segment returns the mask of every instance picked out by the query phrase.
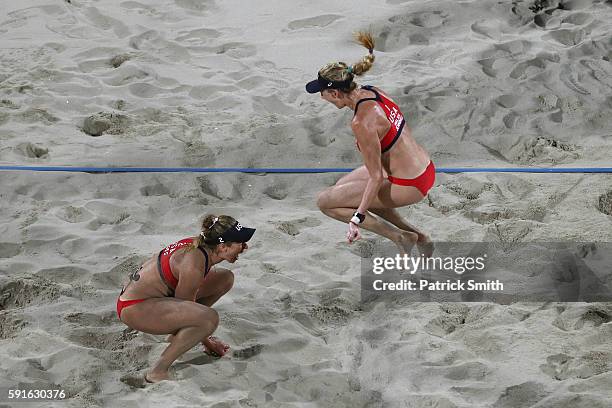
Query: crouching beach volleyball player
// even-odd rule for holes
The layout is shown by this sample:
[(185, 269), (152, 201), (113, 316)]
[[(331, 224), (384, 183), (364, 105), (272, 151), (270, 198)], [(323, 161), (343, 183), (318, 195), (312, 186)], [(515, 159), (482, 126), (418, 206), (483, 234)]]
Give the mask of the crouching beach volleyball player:
[(397, 104), (379, 88), (367, 85), (358, 87), (354, 80), (355, 76), (361, 76), (372, 67), (374, 60), (374, 40), (371, 33), (360, 32), (355, 35), (356, 40), (370, 51), (368, 55), (352, 66), (340, 61), (329, 63), (319, 70), (318, 78), (305, 85), (308, 93), (320, 93), (322, 99), (341, 109), (347, 107), (354, 111), (351, 127), (355, 137), (357, 146), (365, 164), (338, 180), (336, 184), (318, 194), (317, 204), (323, 213), (339, 221), (348, 222), (347, 240), (351, 243), (361, 237), (359, 226), (389, 239), (397, 244), (401, 252), (408, 253), (416, 243), (421, 254), (430, 256), (433, 251), (433, 245), (427, 235), (405, 221), (398, 213), (396, 208), (420, 202), (427, 195), (435, 180), (435, 168), (428, 154), (414, 139), (402, 113)]
[(152, 369), (145, 374), (145, 380), (152, 382), (170, 379), (168, 370), (175, 360), (198, 343), (202, 342), (205, 352), (221, 357), (229, 350), (229, 346), (211, 335), (217, 328), (219, 321), (218, 313), (212, 308), (213, 304), (232, 288), (234, 279), (233, 272), (227, 269), (213, 266), (223, 261), (234, 263), (248, 247), (247, 243), (254, 234), (255, 229), (244, 227), (233, 218), (225, 215), (216, 216), (208, 215), (203, 219), (199, 236), (183, 239), (166, 247), (146, 261), (139, 269), (130, 275), (130, 280), (123, 289), (117, 301), (117, 312), (121, 321), (134, 330), (156, 335), (171, 334), (169, 338), (170, 343)]

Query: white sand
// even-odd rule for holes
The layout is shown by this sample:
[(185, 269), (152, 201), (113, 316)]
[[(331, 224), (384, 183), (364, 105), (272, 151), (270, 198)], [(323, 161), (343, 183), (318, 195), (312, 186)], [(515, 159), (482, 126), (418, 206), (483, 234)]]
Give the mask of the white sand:
[[(31, 173), (0, 172), (0, 386), (58, 384), (72, 397), (56, 406), (352, 407), (589, 407), (612, 407), (612, 305), (606, 304), (360, 303), (360, 255), (380, 239), (369, 234), (353, 247), (344, 243), (345, 226), (324, 217), (315, 206), (316, 192), (334, 182), (340, 175), (135, 174)], [(475, 166), (610, 166), (612, 127), (612, 5), (609, 0), (551, 0), (536, 14), (533, 1), (370, 1), (334, 2), (174, 0), (166, 1), (25, 0), (0, 4), (0, 164), (243, 167), (354, 167), (362, 164), (349, 130), (350, 111), (339, 111), (302, 89), (322, 65), (333, 60), (356, 62), (365, 51), (351, 42), (351, 31), (371, 27), (378, 39), (375, 69), (361, 81), (382, 87), (399, 102), (417, 139), (428, 149), (438, 167)], [(139, 378), (166, 346), (163, 337), (132, 332), (115, 317), (115, 302), (122, 280), (144, 259), (176, 239), (194, 233), (199, 218), (208, 212), (227, 213), (258, 229), (250, 251), (233, 267), (237, 277), (234, 289), (217, 304), (222, 320), (217, 335), (231, 343), (233, 355), (215, 361), (193, 348), (175, 366), (176, 381), (142, 387)], [(612, 177), (608, 175), (440, 174), (428, 200), (400, 212), (439, 241), (612, 241)], [(110, 127), (97, 138), (83, 132), (84, 119), (102, 112)]]

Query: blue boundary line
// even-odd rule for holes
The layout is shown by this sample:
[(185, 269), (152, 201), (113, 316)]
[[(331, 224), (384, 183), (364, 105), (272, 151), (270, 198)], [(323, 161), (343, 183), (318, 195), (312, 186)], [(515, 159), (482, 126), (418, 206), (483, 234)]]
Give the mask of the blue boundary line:
[[(82, 167), (60, 166), (0, 166), (0, 171), (23, 171), (46, 172), (75, 172), (98, 173), (219, 173), (279, 173), (292, 174), (315, 173), (345, 173), (354, 170), (353, 168), (234, 168), (230, 167), (226, 168), (171, 167)], [(495, 173), (608, 173), (612, 173), (612, 167), (576, 168), (540, 168), (534, 167), (506, 168), (484, 167), (486, 168), (451, 167), (449, 168), (436, 168), (436, 173), (474, 173), (478, 172)]]

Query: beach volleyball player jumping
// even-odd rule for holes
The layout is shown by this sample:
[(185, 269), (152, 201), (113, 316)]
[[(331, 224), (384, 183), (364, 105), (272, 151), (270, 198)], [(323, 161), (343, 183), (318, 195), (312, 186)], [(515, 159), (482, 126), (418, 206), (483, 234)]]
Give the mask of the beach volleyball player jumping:
[(306, 84), (306, 91), (310, 93), (320, 93), (322, 99), (341, 109), (348, 108), (354, 111), (351, 125), (364, 165), (338, 180), (336, 184), (318, 194), (317, 204), (323, 213), (337, 220), (348, 223), (347, 239), (350, 243), (360, 238), (360, 227), (390, 239), (397, 244), (401, 252), (408, 253), (416, 243), (420, 253), (430, 257), (434, 246), (425, 233), (405, 221), (395, 208), (417, 203), (427, 195), (435, 180), (435, 168), (428, 154), (415, 140), (398, 105), (382, 90), (373, 86), (358, 86), (354, 81), (355, 76), (361, 76), (371, 68), (374, 62), (374, 40), (371, 33), (358, 32), (354, 38), (370, 52), (362, 60), (352, 65), (341, 62), (331, 62), (318, 71), (318, 78)]
[(130, 280), (123, 289), (117, 301), (117, 313), (122, 322), (134, 330), (157, 335), (172, 334), (169, 338), (170, 343), (152, 369), (145, 374), (145, 380), (152, 382), (170, 379), (168, 369), (177, 358), (200, 342), (204, 345), (204, 352), (218, 356), (224, 355), (229, 349), (228, 345), (211, 336), (218, 326), (219, 316), (211, 306), (232, 288), (234, 279), (233, 272), (227, 269), (213, 266), (223, 261), (234, 263), (248, 247), (247, 243), (254, 234), (255, 229), (244, 227), (233, 218), (225, 215), (207, 215), (202, 222), (200, 233), (195, 237), (186, 238), (166, 247), (145, 262), (138, 271), (134, 271), (130, 276)]

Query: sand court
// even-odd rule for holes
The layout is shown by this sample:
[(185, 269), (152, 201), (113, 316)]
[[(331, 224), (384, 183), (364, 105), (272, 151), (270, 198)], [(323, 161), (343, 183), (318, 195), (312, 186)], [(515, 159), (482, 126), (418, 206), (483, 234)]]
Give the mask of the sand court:
[[(370, 233), (350, 246), (345, 242), (345, 225), (325, 217), (316, 206), (316, 193), (336, 182), (343, 173), (310, 174), (178, 173), (80, 173), (0, 171), (0, 386), (60, 386), (69, 396), (66, 402), (47, 402), (49, 406), (94, 407), (101, 406), (312, 407), (610, 407), (612, 306), (608, 303), (558, 302), (487, 303), (382, 301), (361, 302), (361, 262), (386, 241)], [(356, 61), (364, 52), (351, 38), (352, 31), (371, 28), (377, 39), (376, 65), (359, 83), (381, 86), (399, 104), (418, 142), (428, 150), (437, 167), (610, 167), (612, 127), (612, 78), (610, 41), (612, 9), (608, 1), (448, 1), (322, 2), (155, 1), (141, 2), (27, 0), (0, 8), (0, 165), (180, 167), (356, 167), (363, 164), (348, 125), (352, 113), (337, 110), (303, 91), (304, 86), (327, 61)], [(611, 242), (612, 176), (604, 174), (440, 173), (426, 200), (399, 210), (403, 217), (429, 232), (434, 241), (520, 243), (536, 241)], [(116, 318), (115, 301), (126, 277), (159, 249), (196, 231), (199, 218), (210, 212), (229, 214), (258, 230), (248, 250), (232, 268), (236, 277), (233, 289), (215, 306), (222, 320), (215, 335), (232, 345), (230, 355), (217, 360), (194, 348), (183, 355), (172, 368), (177, 381), (145, 386), (142, 375), (167, 345), (165, 338), (131, 331)], [(518, 270), (512, 279), (527, 280)]]

